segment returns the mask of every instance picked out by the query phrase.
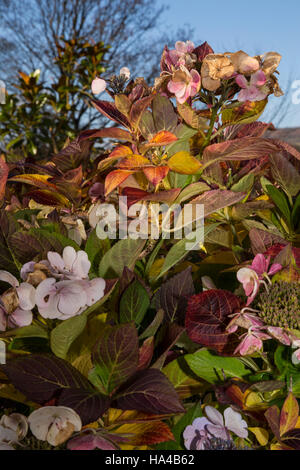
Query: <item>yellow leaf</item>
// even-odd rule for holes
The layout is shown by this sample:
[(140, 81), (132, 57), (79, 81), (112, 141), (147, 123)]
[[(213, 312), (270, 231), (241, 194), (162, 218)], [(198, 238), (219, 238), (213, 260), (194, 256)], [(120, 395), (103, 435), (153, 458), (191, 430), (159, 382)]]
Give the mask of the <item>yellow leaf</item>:
[(91, 359), (91, 355), (90, 353), (86, 353), (76, 358), (72, 363), (73, 367), (75, 367), (80, 373), (86, 377), (88, 377), (88, 375), (93, 366)]
[(146, 166), (150, 165), (150, 161), (145, 157), (141, 155), (131, 155), (121, 160), (119, 164), (119, 168), (129, 169), (138, 168), (142, 168)]
[(248, 429), (254, 434), (257, 440), (261, 446), (265, 446), (268, 442), (269, 438), (269, 434), (267, 430), (259, 427), (249, 427)]
[(174, 154), (168, 161), (168, 165), (170, 169), (178, 173), (183, 174), (194, 174), (198, 172), (201, 166), (201, 164), (197, 159), (192, 156), (186, 151), (181, 151)]
[(163, 258), (155, 260), (155, 261), (151, 267), (149, 271), (149, 278), (151, 279), (155, 279), (159, 274), (164, 263), (165, 259)]
[(250, 392), (247, 396), (245, 402), (245, 406), (247, 409), (250, 408), (256, 408), (267, 407), (267, 403), (266, 405), (260, 395), (256, 392)]

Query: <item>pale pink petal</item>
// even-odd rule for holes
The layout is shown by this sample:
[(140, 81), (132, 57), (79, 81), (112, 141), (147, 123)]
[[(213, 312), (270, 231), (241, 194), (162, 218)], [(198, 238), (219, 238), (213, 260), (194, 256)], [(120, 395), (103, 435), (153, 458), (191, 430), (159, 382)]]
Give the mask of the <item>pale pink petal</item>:
[(262, 341), (258, 338), (251, 334), (247, 335), (241, 343), (239, 348), (239, 352), (241, 355), (245, 355), (250, 354), (256, 351), (259, 351), (262, 347)]
[(91, 90), (92, 88), (92, 93), (96, 95), (102, 93), (106, 88), (106, 84), (105, 80), (98, 78), (97, 78), (92, 81)]
[(183, 93), (185, 92), (186, 84), (183, 82), (177, 82), (170, 80), (167, 86), (168, 90), (172, 93), (177, 94), (183, 91)]
[(187, 46), (185, 42), (181, 41), (177, 41), (175, 44), (176, 51), (178, 51), (180, 53), (187, 53)]
[(21, 310), (23, 309), (17, 308), (8, 318), (8, 323), (10, 327), (14, 327), (16, 326), (20, 327), (27, 326), (31, 324), (33, 319), (33, 315), (31, 311)]
[(87, 304), (87, 296), (85, 291), (83, 287), (80, 283), (73, 281), (63, 281), (57, 283), (57, 288), (59, 292), (58, 310), (63, 314), (68, 316), (72, 316), (76, 314), (79, 310)]
[(263, 86), (266, 82), (266, 76), (262, 70), (260, 70), (258, 71), (252, 75), (251, 76), (250, 81), (250, 85), (252, 85), (258, 87)]
[(21, 283), (19, 287), (16, 288), (19, 300), (19, 305), (21, 309), (26, 310), (30, 310), (34, 308), (36, 301), (35, 303), (35, 298), (36, 290), (32, 285), (26, 282), (22, 283)]
[(243, 89), (247, 88), (249, 85), (248, 81), (246, 81), (248, 80), (244, 77), (245, 76), (240, 74), (236, 76), (235, 80), (239, 87)]
[(87, 287), (85, 290), (87, 298), (87, 305), (90, 306), (92, 305), (103, 297), (106, 283), (104, 279), (100, 278), (95, 278), (87, 283)]
[(292, 355), (292, 363), (295, 364), (299, 364), (300, 362), (300, 349), (297, 349)]
[(19, 286), (19, 282), (16, 278), (15, 276), (14, 276), (10, 273), (6, 271), (2, 270), (0, 270), (0, 281), (6, 282), (7, 283), (11, 285), (11, 286), (17, 288), (15, 287)]
[(222, 414), (217, 410), (213, 407), (208, 405), (205, 408), (205, 412), (209, 421), (210, 421), (214, 424), (220, 426), (224, 426), (224, 422)]
[(192, 53), (195, 48), (195, 44), (191, 41), (190, 40), (186, 41), (187, 52), (190, 53)]
[(235, 411), (230, 407), (224, 411), (225, 426), (231, 431), (238, 436), (242, 438), (247, 438), (248, 436), (247, 423), (244, 419), (243, 421), (241, 414)]
[(62, 256), (63, 262), (64, 265), (63, 270), (65, 269), (69, 271), (72, 271), (73, 265), (76, 259), (76, 251), (72, 246), (68, 246), (64, 248)]
[(199, 73), (194, 69), (193, 68), (190, 72), (192, 79), (192, 86), (196, 88), (197, 91), (199, 91), (201, 83), (201, 78)]
[(90, 261), (89, 261), (87, 253), (84, 251), (78, 251), (75, 257), (75, 261), (73, 263), (72, 270), (72, 274), (78, 279), (84, 279), (88, 278), (89, 270), (90, 272), (91, 265)]
[(279, 327), (273, 327), (271, 326), (267, 328), (267, 329), (270, 334), (283, 344), (288, 345), (292, 344), (291, 343), (291, 341), (287, 333), (285, 333), (283, 329)]
[(62, 272), (64, 271), (65, 264), (63, 259), (62, 258), (58, 253), (54, 252), (48, 252), (47, 256), (51, 266), (57, 271)]
[(25, 281), (27, 278), (28, 274), (34, 271), (34, 267), (36, 263), (34, 261), (30, 261), (22, 266), (20, 273), (21, 279)]
[(36, 303), (38, 307), (43, 307), (41, 308), (47, 307), (48, 303), (45, 299), (45, 298), (51, 294), (56, 293), (55, 285), (56, 281), (54, 278), (47, 278), (38, 285), (36, 289)]
[(251, 102), (251, 97), (248, 91), (248, 88), (244, 88), (246, 89), (243, 89), (238, 93), (237, 98), (239, 102), (245, 102), (250, 100)]
[(215, 437), (218, 438), (225, 440), (228, 440), (230, 436), (229, 435), (229, 434), (224, 426), (215, 425), (209, 424), (211, 425), (207, 425), (207, 431)]
[(249, 296), (246, 304), (248, 307), (252, 302), (256, 296), (259, 290), (259, 287), (260, 285), (258, 280), (257, 280), (254, 282), (254, 286), (253, 291), (250, 297)]

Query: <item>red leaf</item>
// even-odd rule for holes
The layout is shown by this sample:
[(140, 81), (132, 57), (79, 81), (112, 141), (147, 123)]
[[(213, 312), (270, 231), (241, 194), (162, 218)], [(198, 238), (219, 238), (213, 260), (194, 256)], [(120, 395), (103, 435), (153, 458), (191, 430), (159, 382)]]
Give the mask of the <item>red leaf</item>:
[(111, 138), (119, 140), (131, 141), (132, 139), (131, 135), (128, 131), (114, 127), (109, 127), (111, 128), (98, 129), (94, 129), (86, 130), (80, 133), (78, 140), (79, 142), (92, 138)]
[(236, 139), (210, 145), (204, 150), (203, 157), (204, 164), (217, 158), (221, 160), (235, 160), (240, 161), (244, 160), (260, 158), (278, 151), (278, 146), (273, 140), (255, 137), (243, 137)]
[(96, 100), (92, 100), (92, 103), (95, 108), (105, 116), (123, 126), (126, 127), (130, 128), (130, 126), (129, 122), (124, 114), (123, 114), (118, 110), (114, 104), (108, 101)]
[(161, 166), (159, 167), (148, 167), (143, 169), (143, 171), (149, 182), (150, 181), (155, 186), (161, 182), (169, 172), (169, 167), (167, 166)]
[(275, 436), (279, 441), (280, 439), (280, 433), (279, 429), (280, 417), (280, 413), (279, 408), (275, 405), (273, 406), (272, 406), (265, 412), (265, 416), (272, 431)]
[(176, 200), (177, 197), (181, 191), (181, 188), (176, 188), (166, 191), (160, 191), (156, 193), (149, 193), (143, 190), (137, 188), (125, 187), (122, 192), (122, 195), (127, 196), (127, 204), (129, 208), (132, 205), (141, 200), (146, 200), (156, 202), (162, 202), (171, 203)]
[(139, 349), (139, 359), (138, 370), (146, 369), (150, 364), (153, 356), (154, 348), (154, 338), (155, 337), (151, 336), (144, 341), (142, 345)]
[(245, 193), (238, 192), (234, 192), (229, 190), (222, 190), (219, 189), (207, 191), (190, 201), (190, 203), (203, 204), (204, 206), (204, 211), (205, 217), (225, 207), (230, 206), (241, 201), (245, 197)]
[(196, 54), (198, 61), (203, 61), (204, 58), (209, 54), (213, 54), (214, 52), (213, 50), (207, 42), (205, 41), (204, 43), (197, 47), (193, 50), (193, 53)]
[(3, 198), (5, 193), (6, 184), (8, 177), (9, 170), (8, 166), (2, 157), (0, 155), (0, 202)]
[(228, 334), (226, 328), (231, 319), (229, 316), (240, 308), (240, 299), (230, 292), (225, 290), (212, 289), (190, 297), (188, 304), (185, 323), (188, 335), (193, 341), (202, 345), (216, 350), (220, 353), (227, 354), (232, 353), (238, 342), (238, 335), (234, 334)]

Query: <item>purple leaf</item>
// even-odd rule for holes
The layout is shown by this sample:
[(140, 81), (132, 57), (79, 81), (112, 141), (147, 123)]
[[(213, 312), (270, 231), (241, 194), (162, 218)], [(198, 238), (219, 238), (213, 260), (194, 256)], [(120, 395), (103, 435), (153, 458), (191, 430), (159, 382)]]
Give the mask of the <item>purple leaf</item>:
[(93, 362), (96, 366), (95, 369), (98, 376), (106, 393), (109, 394), (123, 383), (127, 381), (137, 370), (139, 357), (138, 340), (137, 330), (133, 324), (123, 324), (116, 326), (106, 326), (102, 332), (100, 337), (94, 348), (93, 355)]
[(180, 413), (185, 411), (179, 400), (178, 395), (174, 388), (165, 375), (157, 369), (148, 369), (138, 373), (134, 381), (117, 396), (116, 403), (116, 407), (125, 410), (136, 410), (156, 414), (161, 414)]

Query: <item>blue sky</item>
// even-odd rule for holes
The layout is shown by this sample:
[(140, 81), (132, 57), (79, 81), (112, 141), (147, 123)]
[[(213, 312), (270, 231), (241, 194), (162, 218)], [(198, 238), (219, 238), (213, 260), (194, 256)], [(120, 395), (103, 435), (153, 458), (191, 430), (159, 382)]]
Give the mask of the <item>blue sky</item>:
[[(289, 89), (288, 99), (290, 104), (284, 120), (280, 123), (280, 127), (289, 127), (300, 126), (300, 104), (292, 104), (292, 89), (288, 86), (289, 80), (300, 80), (300, 0), (250, 0), (246, 1), (238, 0), (165, 0), (161, 3), (168, 5), (169, 9), (164, 15), (164, 24), (171, 27), (179, 27), (184, 24), (189, 24), (194, 28), (194, 41), (207, 41), (213, 48), (217, 52), (242, 49), (252, 55), (269, 51), (278, 51), (282, 56), (282, 60), (278, 69), (280, 73), (279, 83), (285, 92)], [(282, 98), (272, 98), (269, 112), (265, 117), (270, 117)]]

